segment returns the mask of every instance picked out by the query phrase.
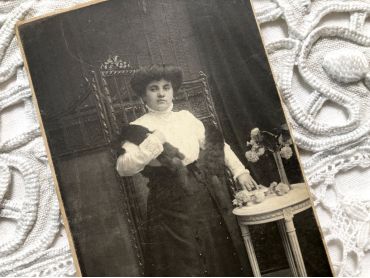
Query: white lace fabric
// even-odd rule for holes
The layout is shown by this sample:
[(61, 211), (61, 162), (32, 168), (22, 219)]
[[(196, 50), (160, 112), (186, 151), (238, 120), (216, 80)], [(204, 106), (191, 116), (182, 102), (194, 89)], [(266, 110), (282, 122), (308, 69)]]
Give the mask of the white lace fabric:
[(15, 24), (19, 20), (43, 14), (82, 1), (22, 1), (9, 0), (0, 2), (0, 236), (0, 276), (73, 276), (75, 272), (69, 247), (65, 236), (61, 237), (61, 223), (59, 206), (46, 156), (45, 149), (31, 99), (31, 91), (26, 76), (21, 55), (15, 36)]
[(369, 139), (370, 117), (370, 97), (367, 79), (370, 59), (370, 37), (366, 20), (370, 7), (370, 1), (298, 0), (276, 0), (257, 3), (256, 13), (262, 25), (262, 35), (268, 33), (268, 25), (278, 20), (283, 20), (287, 31), (275, 40), (269, 35), (266, 48), (293, 131), (293, 135), (302, 155), (304, 171), (309, 184), (321, 227), (328, 245), (335, 274), (339, 276), (370, 276), (369, 258), (370, 240), (370, 178), (369, 171), (352, 171), (357, 168), (365, 169), (370, 166)]
[[(293, 132), (302, 157), (304, 171), (314, 199), (316, 210), (325, 237), (336, 276), (370, 276), (370, 270), (370, 151), (369, 83), (370, 40), (367, 15), (370, 11), (370, 1), (348, 0), (254, 0), (255, 10), (266, 44), (266, 48)], [(15, 36), (15, 22), (85, 1), (71, 0), (6, 0), (0, 2), (0, 235), (0, 276), (67, 276), (75, 274), (70, 251), (60, 220), (59, 208), (43, 143), (31, 99), (31, 93)]]

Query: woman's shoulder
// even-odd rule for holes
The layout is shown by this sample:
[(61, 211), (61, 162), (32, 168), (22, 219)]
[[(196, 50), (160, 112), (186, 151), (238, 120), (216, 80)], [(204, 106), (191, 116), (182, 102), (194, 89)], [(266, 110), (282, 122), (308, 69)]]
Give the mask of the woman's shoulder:
[(190, 111), (186, 110), (182, 110), (178, 112), (177, 112), (179, 116), (180, 120), (187, 122), (189, 124), (195, 128), (203, 128), (203, 124), (201, 120), (199, 119), (193, 114)]
[(190, 111), (186, 110), (181, 110), (177, 112), (174, 113), (177, 113), (179, 116), (188, 118), (193, 119), (197, 119)]

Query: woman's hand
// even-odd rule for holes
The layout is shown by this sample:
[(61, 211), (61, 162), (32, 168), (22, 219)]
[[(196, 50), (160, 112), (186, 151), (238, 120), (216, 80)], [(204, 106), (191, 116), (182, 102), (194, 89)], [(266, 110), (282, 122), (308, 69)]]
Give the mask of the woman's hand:
[(250, 191), (254, 189), (257, 189), (257, 184), (249, 173), (243, 173), (237, 177), (237, 179), (242, 188), (242, 189), (246, 189), (246, 190)]
[(160, 141), (163, 145), (166, 141), (166, 139), (163, 133), (159, 130), (155, 130), (152, 134), (156, 136)]

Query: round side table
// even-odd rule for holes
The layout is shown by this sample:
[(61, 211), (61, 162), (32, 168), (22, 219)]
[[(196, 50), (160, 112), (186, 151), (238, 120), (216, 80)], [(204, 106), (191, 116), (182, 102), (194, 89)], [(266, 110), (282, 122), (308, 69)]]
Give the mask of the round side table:
[(293, 276), (307, 276), (305, 267), (295, 229), (293, 221), (294, 215), (310, 208), (311, 204), (306, 186), (304, 183), (292, 184), (292, 190), (282, 196), (269, 195), (262, 203), (240, 208), (234, 208), (233, 213), (237, 216), (248, 256), (254, 276), (261, 276), (260, 271), (256, 257), (249, 230), (248, 225), (255, 225), (277, 221), (279, 230), (290, 268), (292, 272)]

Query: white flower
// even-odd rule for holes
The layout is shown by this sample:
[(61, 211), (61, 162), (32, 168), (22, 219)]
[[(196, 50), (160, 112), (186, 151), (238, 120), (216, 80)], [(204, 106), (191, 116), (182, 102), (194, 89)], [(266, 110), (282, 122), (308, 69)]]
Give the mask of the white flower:
[(253, 147), (258, 146), (258, 145), (254, 139), (249, 140), (251, 141), (247, 141), (247, 146), (252, 146)]
[(242, 201), (244, 203), (250, 201), (251, 197), (250, 199), (250, 195), (248, 191), (246, 190), (241, 190), (243, 191), (239, 191), (236, 195), (236, 199)]
[(293, 152), (291, 148), (292, 147), (290, 147), (286, 145), (287, 146), (282, 147), (280, 151), (280, 154), (282, 158), (289, 159), (292, 157), (293, 153)]
[(285, 194), (289, 192), (290, 189), (288, 185), (283, 183), (279, 183), (274, 189), (275, 193), (280, 196)]
[(251, 133), (251, 138), (254, 139), (260, 134), (260, 132), (259, 128), (254, 128), (253, 130), (252, 128), (250, 135)]
[(262, 156), (265, 152), (265, 148), (263, 147), (259, 147), (257, 151), (258, 156)]
[(257, 136), (260, 132), (259, 128), (253, 128), (251, 131), (251, 136)]
[(237, 192), (235, 195), (235, 199), (233, 201), (233, 205), (241, 207), (245, 205), (247, 205), (248, 202), (251, 201), (251, 194), (250, 192), (246, 190), (244, 190)]
[(260, 191), (259, 191), (255, 193), (255, 201), (256, 203), (260, 203), (264, 201), (265, 200), (265, 196), (264, 192)]
[(257, 162), (259, 159), (259, 157), (257, 153), (251, 150), (249, 152), (248, 150), (245, 154), (245, 158), (246, 156), (247, 160), (253, 163)]
[(257, 152), (257, 150), (259, 147), (259, 145), (255, 144), (254, 146), (253, 144), (251, 149), (253, 152)]

